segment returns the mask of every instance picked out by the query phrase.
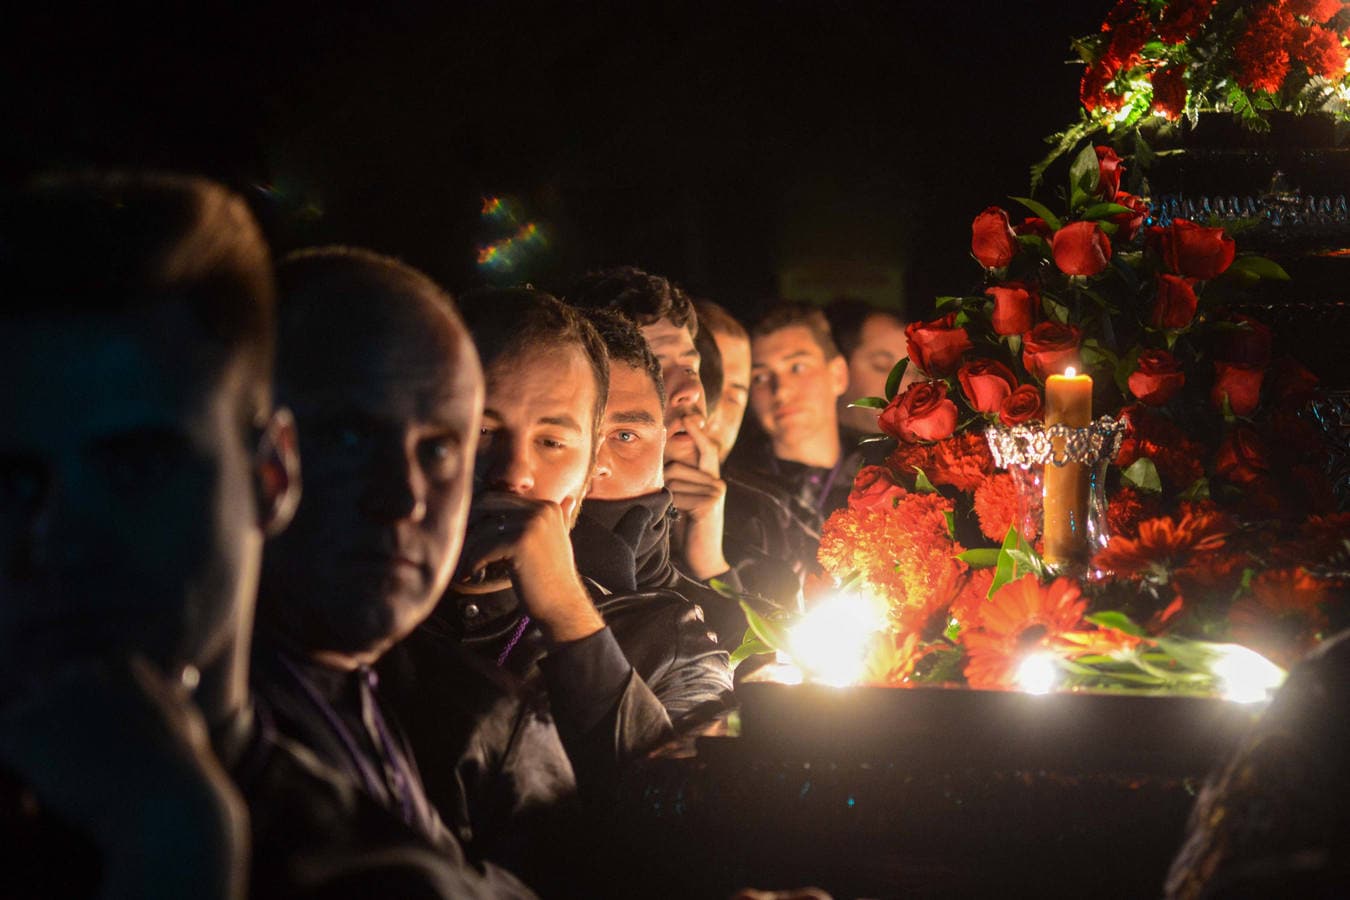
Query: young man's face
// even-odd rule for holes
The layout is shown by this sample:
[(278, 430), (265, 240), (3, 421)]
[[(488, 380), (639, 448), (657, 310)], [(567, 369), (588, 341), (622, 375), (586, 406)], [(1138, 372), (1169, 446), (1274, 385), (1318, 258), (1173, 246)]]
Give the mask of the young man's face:
[(499, 357), (488, 366), (483, 422), (476, 466), (477, 489), (507, 492), (560, 504), (568, 522), (574, 522), (590, 476), (594, 456), (597, 385), (591, 365), (578, 344)]
[(738, 337), (714, 332), (714, 338), (722, 356), (723, 372), (723, 391), (716, 411), (710, 418), (708, 429), (709, 435), (718, 446), (720, 459), (724, 461), (734, 445), (743, 421), (749, 398), (751, 367), (750, 345), (748, 340)]
[(667, 398), (665, 421), (667, 428), (666, 459), (697, 464), (698, 451), (693, 439), (688, 434), (684, 419), (688, 418), (701, 428), (706, 418), (706, 408), (699, 379), (700, 357), (688, 327), (674, 325), (666, 318), (649, 325), (641, 326), (641, 331), (650, 348), (660, 361)]
[(858, 431), (876, 431), (877, 411), (864, 408), (847, 408), (846, 404), (863, 396), (884, 397), (886, 381), (891, 370), (898, 361), (907, 356), (907, 345), (903, 324), (889, 313), (876, 313), (866, 319), (860, 331), (858, 346), (848, 358), (849, 383), (843, 399), (846, 408), (840, 410), (840, 424)]
[(321, 345), (294, 348), (297, 357), (285, 361), (281, 395), (296, 414), (305, 469), (304, 493), (292, 527), (268, 544), (264, 559), (264, 612), (292, 643), (310, 652), (321, 651), (370, 662), (421, 623), (437, 604), (460, 552), (467, 515), (480, 418), (483, 377), (464, 333), (441, 308), (430, 303), (397, 307), (373, 323), (362, 316), (330, 319)]
[(659, 395), (650, 375), (644, 369), (611, 360), (609, 393), (601, 428), (601, 442), (598, 449), (595, 471), (587, 497), (603, 500), (624, 500), (652, 493), (663, 487), (665, 428)]
[(0, 517), (0, 685), (9, 685), (78, 659), (141, 653), (171, 672), (187, 663), (201, 668), (220, 659), (250, 622), (263, 536), (255, 499), (254, 448), (244, 421), (245, 375), (240, 360), (223, 367), (206, 362), (212, 350), (188, 311), (167, 306), (145, 313), (40, 315), (5, 321), (0, 333)]
[(836, 400), (847, 386), (847, 368), (842, 356), (828, 361), (809, 328), (799, 325), (791, 325), (752, 340), (751, 405), (762, 427), (772, 440), (776, 455), (790, 458), (794, 449), (826, 433), (837, 431)]

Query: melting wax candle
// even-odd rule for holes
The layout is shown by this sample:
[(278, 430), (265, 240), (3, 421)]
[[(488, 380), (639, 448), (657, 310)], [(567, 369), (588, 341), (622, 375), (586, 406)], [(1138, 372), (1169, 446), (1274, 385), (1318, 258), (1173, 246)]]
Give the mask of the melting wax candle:
[[(1063, 565), (1084, 560), (1087, 554), (1088, 470), (1082, 463), (1070, 462), (1062, 466), (1047, 464), (1044, 470), (1044, 559), (1052, 565)], [(1090, 376), (1076, 374), (1074, 368), (1068, 368), (1063, 375), (1050, 375), (1046, 383), (1046, 425), (1062, 424), (1071, 428), (1087, 428), (1092, 422), (1092, 380)], [(1052, 441), (1056, 457), (1060, 459), (1065, 451), (1065, 439), (1057, 438)]]

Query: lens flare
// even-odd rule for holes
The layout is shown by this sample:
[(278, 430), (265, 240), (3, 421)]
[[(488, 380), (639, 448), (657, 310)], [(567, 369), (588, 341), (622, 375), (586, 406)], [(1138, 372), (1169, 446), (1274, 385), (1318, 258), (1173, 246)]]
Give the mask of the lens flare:
[(886, 611), (884, 603), (868, 595), (853, 593), (841, 593), (828, 598), (814, 606), (788, 633), (789, 655), (815, 681), (834, 686), (844, 686), (856, 683), (865, 671), (868, 646), (874, 635), (886, 628)]
[(1047, 653), (1035, 653), (1024, 658), (1018, 666), (1014, 679), (1017, 688), (1023, 692), (1040, 695), (1050, 693), (1058, 683), (1060, 671), (1054, 656)]
[(1285, 680), (1286, 672), (1268, 659), (1247, 647), (1235, 644), (1222, 644), (1214, 646), (1215, 656), (1209, 667), (1211, 672), (1218, 680), (1221, 694), (1226, 699), (1241, 703), (1257, 703), (1267, 701)]

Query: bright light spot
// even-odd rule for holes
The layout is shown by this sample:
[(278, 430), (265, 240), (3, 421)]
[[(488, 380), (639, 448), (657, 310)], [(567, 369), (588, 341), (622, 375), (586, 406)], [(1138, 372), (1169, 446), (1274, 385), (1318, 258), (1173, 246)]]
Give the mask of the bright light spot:
[(1064, 372), (1064, 376), (1068, 378), (1072, 378), (1076, 376), (1076, 367), (1068, 366)]
[(872, 637), (886, 627), (886, 609), (884, 603), (866, 594), (836, 594), (816, 605), (789, 630), (789, 651), (795, 661), (812, 675), (813, 680), (835, 686), (844, 686), (858, 682), (865, 670), (867, 649)]
[(1255, 651), (1237, 644), (1215, 644), (1215, 657), (1209, 668), (1213, 675), (1218, 679), (1222, 696), (1226, 699), (1241, 703), (1265, 702), (1280, 687), (1286, 676), (1285, 671)]
[(1059, 676), (1059, 668), (1053, 655), (1046, 653), (1035, 653), (1024, 658), (1018, 666), (1014, 679), (1016, 686), (1022, 691), (1032, 694), (1047, 694), (1054, 688)]

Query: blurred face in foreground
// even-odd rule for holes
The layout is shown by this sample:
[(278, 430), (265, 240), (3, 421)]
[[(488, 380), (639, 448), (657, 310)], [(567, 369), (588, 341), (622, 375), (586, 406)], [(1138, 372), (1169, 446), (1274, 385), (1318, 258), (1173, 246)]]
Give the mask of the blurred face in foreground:
[(601, 442), (598, 450), (595, 471), (587, 497), (604, 500), (624, 500), (652, 493), (663, 487), (665, 428), (659, 394), (650, 376), (644, 369), (611, 360), (609, 393), (601, 428)]
[(264, 560), (264, 614), (293, 644), (342, 668), (373, 661), (422, 622), (435, 607), (458, 557), (467, 516), (482, 397), (482, 374), (468, 337), (437, 301), (419, 297), (371, 298), (368, 307), (341, 310), (326, 322), (323, 339), (283, 344), (286, 377), (278, 387), (296, 412), (306, 470), (303, 498), (291, 528), (268, 545)]
[(716, 411), (710, 418), (708, 429), (709, 435), (719, 447), (719, 458), (724, 462), (733, 448), (744, 418), (748, 403), (751, 372), (750, 344), (748, 340), (735, 336), (713, 332), (713, 336), (722, 355), (723, 373), (723, 390)]
[(669, 320), (663, 319), (649, 325), (642, 326), (641, 331), (649, 346), (660, 362), (667, 396), (665, 419), (667, 434), (665, 455), (667, 461), (676, 460), (696, 465), (698, 460), (698, 449), (688, 431), (692, 428), (704, 428), (706, 421), (706, 407), (699, 378), (700, 357), (689, 329), (684, 326), (675, 326)]

